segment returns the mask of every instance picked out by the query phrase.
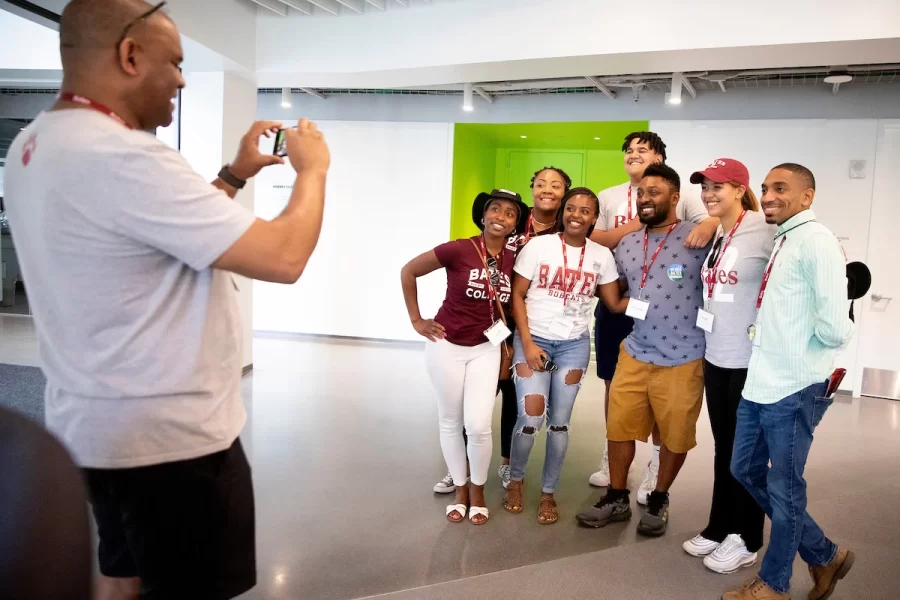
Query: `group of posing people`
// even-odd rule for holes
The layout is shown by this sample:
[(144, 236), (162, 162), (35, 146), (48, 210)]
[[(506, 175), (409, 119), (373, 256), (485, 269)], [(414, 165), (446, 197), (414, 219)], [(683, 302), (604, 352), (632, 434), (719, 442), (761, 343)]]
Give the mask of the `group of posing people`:
[[(590, 360), (590, 322), (594, 311), (597, 373), (606, 383), (607, 445), (599, 468), (589, 483), (607, 490), (597, 503), (575, 517), (582, 526), (598, 527), (632, 518), (627, 479), (638, 441), (652, 440), (654, 449), (636, 497), (644, 509), (637, 530), (653, 537), (665, 533), (669, 518), (669, 490), (695, 443), (704, 390), (716, 448), (712, 506), (708, 526), (683, 547), (713, 571), (726, 574), (756, 563), (766, 514), (772, 519), (771, 539), (758, 577), (722, 597), (727, 600), (787, 599), (794, 557), (798, 551), (808, 564), (815, 585), (810, 600), (826, 599), (853, 564), (853, 554), (830, 541), (807, 513), (803, 471), (815, 429), (833, 399), (833, 357), (852, 337), (844, 256), (836, 237), (816, 220), (811, 208), (815, 193), (814, 174), (799, 164), (781, 164), (770, 171), (762, 187), (762, 207), (751, 189), (748, 169), (736, 159), (721, 158), (691, 175), (690, 182), (701, 187), (700, 202), (689, 196), (682, 200), (680, 176), (666, 164), (666, 144), (653, 132), (634, 132), (622, 144), (629, 181), (595, 195), (554, 166), (539, 170), (532, 179), (533, 209), (512, 191), (496, 190), (477, 196), (471, 213), (481, 235), (445, 243), (411, 260), (400, 276), (412, 325), (427, 339), (425, 362), (437, 394), (441, 445), (449, 473), (434, 491), (457, 494), (446, 510), (447, 520), (481, 525), (490, 520), (484, 494), (492, 453), (492, 415), (497, 392), (502, 394), (500, 479), (506, 491), (503, 508), (515, 514), (525, 509), (524, 476), (535, 438), (546, 420), (548, 436), (536, 519), (542, 524), (556, 523), (560, 517), (554, 494), (567, 452), (571, 414)], [(447, 296), (434, 319), (422, 318), (417, 301), (416, 279), (443, 267), (447, 274)]]

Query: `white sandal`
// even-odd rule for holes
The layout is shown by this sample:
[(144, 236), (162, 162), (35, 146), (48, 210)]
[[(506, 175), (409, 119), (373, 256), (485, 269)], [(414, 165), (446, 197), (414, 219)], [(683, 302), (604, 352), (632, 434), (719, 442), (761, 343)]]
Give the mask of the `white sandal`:
[[(454, 504), (446, 506), (446, 514), (448, 521), (454, 523), (458, 523), (462, 522), (465, 518), (467, 510), (467, 506), (464, 504)], [(452, 512), (456, 512), (462, 516), (459, 520), (454, 520), (449, 517)]]
[[(485, 507), (475, 506), (471, 506), (469, 510), (469, 520), (475, 525), (482, 525), (488, 521), (489, 517), (489, 510)], [(477, 515), (481, 515), (485, 517), (485, 520), (480, 523), (475, 523), (473, 519)]]

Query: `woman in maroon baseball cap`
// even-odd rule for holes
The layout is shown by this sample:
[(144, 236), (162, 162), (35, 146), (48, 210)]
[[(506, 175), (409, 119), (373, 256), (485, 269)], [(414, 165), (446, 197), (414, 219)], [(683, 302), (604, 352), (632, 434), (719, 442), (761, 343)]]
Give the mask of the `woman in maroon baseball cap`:
[(756, 300), (767, 264), (774, 245), (775, 228), (767, 224), (756, 197), (750, 188), (749, 172), (745, 165), (735, 159), (719, 158), (701, 171), (691, 174), (690, 183), (702, 185), (701, 197), (710, 216), (721, 220), (715, 241), (702, 271), (704, 286), (704, 305), (698, 313), (697, 326), (705, 331), (706, 344), (704, 371), (707, 406), (715, 444), (714, 479), (712, 506), (708, 525), (699, 535), (684, 543), (684, 550), (693, 556), (704, 557), (704, 565), (715, 572), (729, 573), (754, 564), (763, 541), (764, 513), (753, 498), (731, 474), (730, 469), (738, 409), (751, 355), (751, 343), (747, 331), (756, 318)]

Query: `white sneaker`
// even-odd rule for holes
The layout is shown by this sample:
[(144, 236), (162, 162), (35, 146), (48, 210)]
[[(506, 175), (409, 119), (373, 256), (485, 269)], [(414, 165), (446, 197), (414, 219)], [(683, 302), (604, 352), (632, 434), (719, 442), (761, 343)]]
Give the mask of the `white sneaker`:
[(452, 493), (456, 491), (456, 487), (454, 483), (453, 479), (449, 471), (446, 476), (434, 486), (433, 491), (440, 494), (447, 494)]
[(658, 477), (658, 466), (654, 466), (651, 461), (647, 466), (644, 472), (643, 479), (637, 494), (637, 500), (638, 504), (645, 506), (647, 505), (647, 499), (650, 493), (656, 489)]
[(501, 464), (498, 471), (498, 475), (500, 478), (504, 489), (507, 489), (510, 482), (510, 465)]
[(683, 543), (683, 549), (689, 554), (696, 557), (705, 557), (711, 554), (719, 547), (720, 543), (708, 539), (699, 534), (697, 536)]
[(747, 550), (746, 545), (741, 536), (736, 534), (730, 534), (718, 547), (713, 553), (704, 558), (704, 564), (708, 569), (721, 574), (726, 574), (733, 573), (743, 567), (747, 567), (753, 565), (757, 560), (757, 553), (752, 553)]
[(607, 451), (604, 453), (599, 470), (590, 476), (589, 481), (590, 485), (597, 487), (608, 487), (610, 483), (609, 464)]

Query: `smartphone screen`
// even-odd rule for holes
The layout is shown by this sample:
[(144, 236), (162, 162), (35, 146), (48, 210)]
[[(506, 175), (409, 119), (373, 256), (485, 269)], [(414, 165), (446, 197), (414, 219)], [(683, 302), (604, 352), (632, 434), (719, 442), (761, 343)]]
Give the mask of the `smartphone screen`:
[(286, 138), (285, 131), (287, 131), (283, 129), (278, 131), (275, 137), (273, 154), (276, 156), (283, 157), (287, 155)]

